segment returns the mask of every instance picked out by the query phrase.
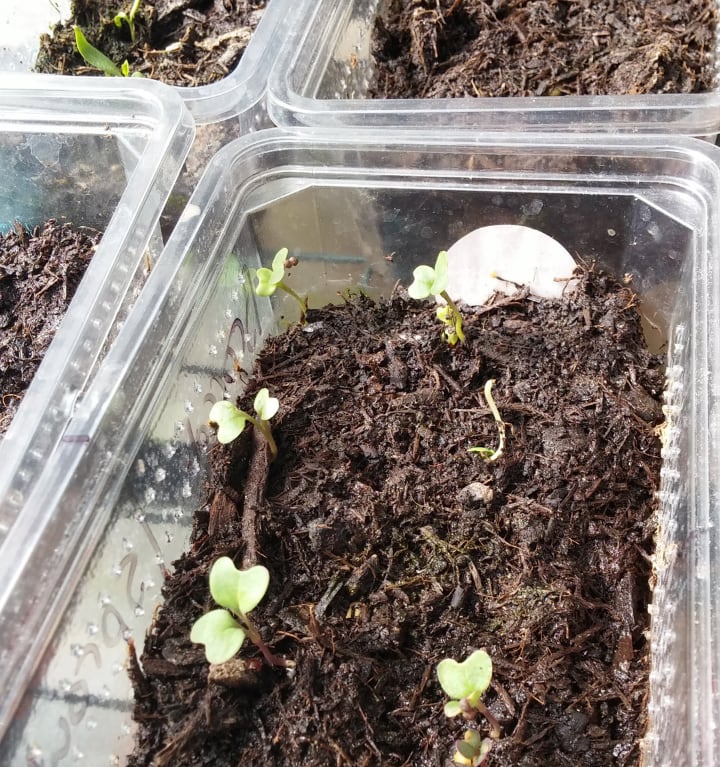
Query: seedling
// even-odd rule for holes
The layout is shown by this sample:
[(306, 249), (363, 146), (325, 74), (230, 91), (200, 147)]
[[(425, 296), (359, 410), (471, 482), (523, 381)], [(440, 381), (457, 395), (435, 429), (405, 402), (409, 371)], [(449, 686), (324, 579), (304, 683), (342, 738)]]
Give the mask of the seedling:
[(272, 263), (272, 268), (261, 267), (256, 270), (257, 284), (255, 288), (255, 293), (260, 296), (271, 296), (278, 288), (285, 291), (297, 301), (300, 307), (301, 313), (301, 322), (304, 323), (308, 307), (307, 298), (303, 299), (290, 287), (283, 281), (286, 265), (286, 260), (288, 256), (288, 248), (283, 248), (276, 253)]
[(408, 288), (408, 293), (411, 298), (419, 300), (432, 296), (442, 298), (446, 304), (436, 309), (436, 317), (444, 324), (443, 337), (451, 347), (459, 341), (464, 343), (465, 337), (462, 326), (462, 317), (456, 305), (447, 293), (448, 275), (448, 255), (446, 251), (441, 251), (438, 255), (434, 268), (427, 265), (418, 266), (413, 273), (414, 280)]
[(109, 59), (106, 55), (89, 43), (79, 26), (75, 25), (74, 28), (76, 46), (78, 51), (86, 63), (90, 66), (103, 72), (106, 76), (125, 77), (142, 77), (142, 73), (136, 72), (131, 75), (128, 61), (126, 59), (119, 68), (111, 59)]
[(456, 750), (453, 756), (453, 760), (456, 764), (463, 765), (469, 765), (472, 767), (480, 767), (485, 761), (492, 747), (492, 740), (488, 738), (484, 738), (475, 730), (469, 729), (465, 731), (463, 740), (456, 741), (455, 746)]
[(131, 40), (134, 44), (136, 40), (135, 23), (135, 17), (139, 9), (142, 0), (134, 0), (129, 13), (126, 13), (122, 11), (118, 12), (112, 20), (117, 28), (121, 28), (124, 22), (128, 25), (130, 32)]
[(264, 642), (258, 630), (248, 616), (263, 598), (269, 585), (269, 572), (264, 566), (258, 565), (243, 571), (237, 569), (230, 557), (221, 557), (212, 564), (209, 576), (210, 592), (213, 598), (223, 609), (212, 610), (199, 618), (192, 627), (190, 637), (192, 642), (205, 645), (206, 658), (212, 664), (221, 664), (235, 656), (242, 646), (246, 637), (259, 648), (269, 665), (287, 667), (293, 664), (273, 654)]
[(279, 408), (279, 399), (269, 396), (268, 388), (262, 388), (256, 394), (253, 405), (257, 418), (239, 409), (232, 403), (226, 400), (220, 400), (212, 406), (208, 418), (210, 425), (216, 427), (218, 441), (224, 444), (231, 442), (241, 434), (247, 422), (249, 422), (262, 433), (271, 451), (272, 459), (277, 457), (278, 450), (268, 422), (277, 412)]
[[(500, 737), (500, 725), (482, 701), (482, 697), (490, 684), (492, 676), (492, 661), (486, 650), (476, 650), (461, 663), (449, 658), (441, 660), (437, 667), (437, 675), (441, 686), (450, 699), (444, 706), (445, 715), (452, 718), (458, 715), (469, 721), (473, 721), (478, 713), (482, 714), (491, 726), (491, 738), (496, 739)], [(480, 764), (487, 753), (486, 749), (480, 761), (460, 762), (462, 764)], [(481, 754), (479, 749), (474, 757), (464, 757), (479, 759)], [(466, 748), (458, 749), (458, 753), (462, 754)], [(470, 745), (475, 742), (474, 736)]]
[(497, 460), (504, 452), (506, 436), (505, 423), (500, 416), (500, 414), (492, 395), (492, 389), (495, 383), (495, 379), (489, 379), (484, 386), (484, 395), (489, 408), (495, 420), (497, 426), (499, 437), (498, 447), (494, 451), (490, 448), (479, 446), (469, 448), (468, 451), (472, 453), (478, 453), (489, 462)]

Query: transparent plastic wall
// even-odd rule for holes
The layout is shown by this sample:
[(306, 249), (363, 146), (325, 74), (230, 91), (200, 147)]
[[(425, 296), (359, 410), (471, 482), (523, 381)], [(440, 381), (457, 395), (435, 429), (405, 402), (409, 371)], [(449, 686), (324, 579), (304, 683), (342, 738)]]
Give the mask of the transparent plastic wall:
[[(698, 137), (720, 132), (720, 76), (713, 91), (705, 94), (665, 94), (659, 95), (498, 97), (422, 99), (370, 99), (367, 95), (374, 67), (370, 49), (375, 18), (386, 13), (391, 0), (297, 0), (297, 20), (292, 29), (292, 37), (283, 48), (271, 73), (268, 96), (268, 110), (275, 124), (281, 127), (298, 126), (369, 126), (479, 128), (490, 130), (552, 130), (677, 133)], [(718, 29), (716, 47), (720, 50), (720, 33)]]
[[(268, 0), (255, 31), (235, 69), (222, 79), (210, 84), (198, 86), (174, 86), (170, 88), (184, 101), (196, 124), (196, 137), (161, 218), (161, 230), (166, 234), (171, 231), (210, 158), (225, 144), (241, 136), (271, 126), (266, 107), (266, 91), (270, 70), (280, 50), (286, 45), (295, 24), (296, 0)], [(0, 22), (0, 73), (17, 72), (32, 73), (39, 45), (39, 35), (50, 31), (51, 25), (71, 18), (71, 0), (3, 0)], [(96, 80), (107, 83), (111, 77), (82, 76), (81, 82)]]
[(698, 140), (536, 137), (532, 141), (510, 136), (470, 140), (429, 133), (412, 138), (388, 133), (377, 139), (269, 131), (230, 144), (211, 163), (98, 377), (67, 430), (68, 437), (31, 499), (35, 525), (15, 528), (8, 544), (27, 554), (10, 568), (0, 549), (2, 683), (0, 762), (8, 765), (123, 764), (133, 740), (131, 688), (124, 667), (130, 637), (140, 648), (159, 600), (164, 575), (188, 540), (193, 511), (202, 506), (210, 435), (206, 422), (213, 401), (239, 393), (258, 349), (292, 312), (291, 306), (252, 295), (247, 269), (269, 264), (277, 248), (285, 244), (302, 260), (293, 273), (293, 286), (317, 305), (338, 298), (338, 290), (361, 287), (373, 296), (388, 295), (395, 283), (465, 233), (485, 224), (517, 223), (543, 230), (575, 253), (621, 275), (631, 274), (650, 325), (661, 328), (668, 351), (669, 380), (665, 404), (669, 423), (663, 465), (651, 639), (650, 729), (644, 745), (647, 766), (710, 767), (718, 763), (718, 593), (710, 587), (719, 572), (717, 479), (710, 470), (718, 461), (717, 431), (708, 427), (717, 420), (718, 228), (717, 198), (720, 191), (720, 152)]
[(102, 236), (64, 318), (0, 445), (0, 545), (14, 524), (54, 449), (64, 437), (64, 430), (103, 357), (163, 249), (159, 225), (160, 214), (193, 139), (193, 122), (177, 95), (155, 83), (91, 82), (49, 76), (7, 75), (0, 86), (0, 231), (5, 232), (18, 224), (31, 229), (51, 219), (97, 230)]

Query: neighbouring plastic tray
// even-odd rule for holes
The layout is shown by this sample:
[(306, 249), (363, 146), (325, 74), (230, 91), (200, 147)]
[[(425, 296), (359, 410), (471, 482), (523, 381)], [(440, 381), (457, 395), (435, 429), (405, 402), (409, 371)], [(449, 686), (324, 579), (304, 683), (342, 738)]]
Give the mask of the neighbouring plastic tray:
[[(270, 0), (263, 15), (237, 67), (226, 78), (211, 84), (194, 87), (176, 87), (198, 125), (221, 122), (233, 118), (240, 118), (242, 133), (266, 126), (264, 98), (270, 68), (288, 35), (288, 28), (296, 5), (295, 0)], [(54, 23), (70, 16), (70, 0), (4, 0), (3, 17), (0, 21), (0, 71), (32, 71), (39, 44), (39, 35), (49, 30)]]
[(0, 443), (0, 543), (8, 535), (52, 453), (63, 440), (66, 426), (145, 280), (147, 271), (159, 259), (163, 246), (157, 222), (193, 139), (193, 121), (178, 95), (154, 82), (81, 81), (71, 78), (22, 74), (6, 76), (0, 86), (0, 167), (4, 184), (0, 196), (0, 231), (6, 231), (17, 222), (30, 228), (52, 219), (98, 230), (104, 234), (57, 332), (4, 438)]
[(271, 73), (268, 91), (268, 110), (276, 126), (329, 126), (464, 127), (488, 130), (552, 130), (677, 133), (696, 136), (716, 134), (720, 129), (720, 85), (710, 93), (696, 95), (686, 94), (614, 96), (565, 96), (435, 99), (377, 100), (366, 97), (374, 66), (370, 46), (374, 20), (387, 4), (385, 0), (298, 0), (297, 19), (292, 30), (292, 37), (283, 48)]
[(0, 761), (7, 765), (87, 763), (121, 765), (132, 746), (131, 689), (124, 667), (128, 637), (141, 644), (160, 596), (164, 572), (187, 544), (193, 511), (203, 504), (210, 433), (206, 422), (212, 401), (242, 391), (240, 369), (250, 370), (256, 351), (290, 308), (252, 295), (247, 270), (268, 263), (282, 244), (301, 257), (302, 267), (293, 271), (293, 287), (312, 294), (313, 306), (337, 298), (338, 291), (360, 286), (371, 295), (386, 294), (420, 262), (431, 262), (439, 250), (480, 225), (518, 222), (546, 232), (569, 249), (621, 275), (630, 274), (643, 299), (643, 314), (663, 332), (668, 348), (668, 385), (664, 402), (669, 423), (664, 451), (651, 634), (650, 729), (644, 742), (646, 767), (718, 765), (720, 709), (717, 690), (720, 591), (714, 587), (720, 564), (718, 486), (718, 298), (720, 151), (702, 141), (682, 138), (532, 136), (463, 137), (445, 131), (409, 137), (388, 131), (377, 137), (267, 131), (227, 145), (210, 164), (101, 370), (76, 408), (63, 441), (30, 499), (27, 512), (0, 549), (0, 682), (2, 686)]

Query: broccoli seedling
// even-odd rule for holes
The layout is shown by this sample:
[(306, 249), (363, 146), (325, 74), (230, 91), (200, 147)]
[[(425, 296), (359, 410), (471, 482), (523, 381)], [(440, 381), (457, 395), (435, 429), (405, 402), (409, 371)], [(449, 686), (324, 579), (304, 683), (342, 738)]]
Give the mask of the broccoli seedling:
[(241, 649), (246, 637), (256, 645), (271, 666), (290, 667), (292, 663), (273, 654), (262, 639), (260, 633), (248, 616), (263, 598), (269, 585), (269, 572), (265, 567), (258, 565), (243, 571), (237, 569), (230, 557), (221, 557), (213, 563), (209, 575), (210, 592), (215, 602), (225, 609), (212, 610), (196, 620), (191, 630), (190, 638), (192, 642), (205, 645), (206, 658), (212, 664), (221, 664), (231, 659)]
[(471, 721), (475, 719), (478, 712), (486, 718), (492, 727), (491, 737), (496, 738), (500, 735), (500, 726), (481, 699), (490, 684), (492, 676), (492, 661), (486, 650), (476, 650), (461, 663), (449, 658), (441, 660), (437, 667), (438, 682), (450, 699), (444, 706), (444, 714), (449, 717), (454, 717), (460, 714), (467, 720)]
[(458, 341), (465, 342), (465, 337), (462, 325), (462, 317), (456, 305), (447, 293), (448, 275), (448, 255), (446, 251), (441, 251), (438, 255), (434, 268), (427, 265), (418, 266), (413, 272), (414, 280), (408, 288), (408, 293), (412, 299), (420, 300), (432, 296), (442, 298), (446, 304), (437, 308), (436, 315), (444, 326), (443, 337), (450, 346), (454, 346)]
[(129, 13), (121, 11), (114, 16), (113, 21), (117, 28), (121, 28), (124, 22), (128, 25), (130, 32), (131, 40), (134, 44), (136, 40), (135, 23), (135, 17), (139, 9), (142, 0), (134, 0)]
[(232, 403), (226, 400), (220, 400), (213, 405), (208, 416), (209, 424), (216, 428), (218, 441), (224, 444), (231, 442), (241, 434), (247, 422), (249, 422), (262, 433), (270, 448), (272, 459), (277, 457), (278, 450), (268, 422), (277, 412), (279, 408), (279, 399), (269, 396), (268, 388), (262, 388), (256, 394), (253, 405), (257, 418), (239, 409)]
[(119, 67), (103, 53), (92, 45), (86, 38), (80, 27), (75, 24), (74, 29), (76, 46), (79, 53), (85, 62), (90, 66), (103, 72), (106, 76), (125, 77), (142, 77), (142, 73), (136, 72), (130, 75), (130, 68), (127, 60)]
[(261, 267), (256, 270), (257, 284), (255, 287), (255, 293), (260, 296), (271, 296), (278, 288), (285, 291), (297, 301), (300, 307), (301, 313), (300, 322), (304, 323), (308, 308), (308, 303), (307, 298), (303, 299), (290, 287), (283, 281), (288, 253), (288, 248), (283, 248), (278, 251), (273, 259), (271, 268)]
[(463, 740), (456, 741), (455, 746), (456, 750), (453, 756), (453, 760), (456, 764), (463, 765), (468, 765), (471, 767), (480, 767), (485, 761), (492, 747), (492, 741), (488, 738), (484, 738), (475, 730), (469, 729), (465, 731)]

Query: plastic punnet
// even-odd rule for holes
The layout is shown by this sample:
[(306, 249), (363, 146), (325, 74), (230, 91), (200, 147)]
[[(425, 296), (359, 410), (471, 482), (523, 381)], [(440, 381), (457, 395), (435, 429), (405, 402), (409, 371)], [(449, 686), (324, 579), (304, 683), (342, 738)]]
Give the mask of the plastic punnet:
[[(122, 669), (130, 636), (140, 645), (160, 598), (163, 574), (187, 544), (193, 510), (202, 505), (210, 435), (206, 419), (213, 401), (238, 394), (260, 345), (294, 309), (279, 296), (259, 299), (252, 291), (248, 270), (268, 265), (283, 244), (302, 260), (293, 273), (293, 287), (317, 305), (336, 299), (339, 290), (361, 286), (371, 295), (389, 294), (394, 284), (468, 232), (486, 224), (524, 223), (556, 238), (567, 248), (621, 275), (630, 274), (643, 302), (641, 310), (668, 351), (668, 383), (665, 402), (670, 424), (664, 451), (651, 633), (650, 728), (643, 745), (647, 766), (710, 767), (719, 763), (720, 702), (717, 697), (719, 591), (712, 587), (719, 571), (718, 434), (718, 292), (720, 151), (700, 141), (682, 138), (584, 137), (581, 142), (562, 135), (471, 137), (429, 131), (412, 137), (387, 131), (377, 138), (269, 130), (228, 145), (211, 162), (136, 305), (66, 431), (67, 436), (29, 500), (30, 511), (0, 548), (0, 680), (2, 690), (0, 762), (13, 766), (81, 753), (90, 764), (120, 764), (132, 745), (130, 685)], [(13, 563), (5, 551), (24, 552)]]
[[(233, 118), (240, 119), (242, 133), (268, 125), (264, 107), (264, 97), (270, 68), (285, 40), (296, 5), (295, 0), (270, 0), (263, 15), (237, 67), (223, 79), (211, 84), (199, 86), (173, 87), (183, 99), (198, 125), (217, 123)], [(39, 34), (48, 31), (52, 24), (70, 17), (70, 0), (4, 0), (8, 7), (3, 6), (3, 17), (0, 21), (0, 71), (32, 71), (39, 46)]]
[(275, 124), (282, 127), (300, 126), (352, 127), (385, 126), (426, 128), (435, 127), (468, 128), (492, 130), (552, 130), (673, 133), (700, 136), (719, 133), (720, 129), (720, 81), (714, 90), (705, 94), (670, 94), (658, 95), (499, 97), (422, 99), (371, 99), (366, 97), (373, 70), (370, 43), (374, 20), (387, 4), (384, 0), (298, 0), (297, 17), (289, 44), (285, 45), (271, 73), (268, 91), (268, 110)]
[(0, 446), (0, 545), (26, 507), (26, 502), (53, 451), (66, 439), (65, 429), (144, 282), (149, 268), (159, 259), (163, 245), (157, 221), (194, 136), (192, 121), (179, 96), (155, 83), (83, 82), (70, 78), (34, 75), (7, 75), (0, 87), (0, 162), (4, 191), (0, 192), (0, 231), (6, 231), (17, 222), (29, 228), (53, 219), (100, 230), (103, 235), (64, 318)]

